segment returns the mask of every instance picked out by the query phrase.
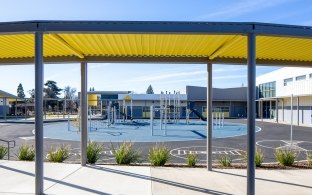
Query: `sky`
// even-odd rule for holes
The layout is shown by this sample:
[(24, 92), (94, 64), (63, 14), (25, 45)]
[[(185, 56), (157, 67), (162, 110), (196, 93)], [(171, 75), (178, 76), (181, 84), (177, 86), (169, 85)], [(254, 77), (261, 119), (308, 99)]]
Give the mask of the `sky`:
[[(90, 20), (165, 21), (220, 21), (243, 22), (258, 22), (303, 25), (312, 26), (312, 0), (192, 0), (87, 0), (26, 0), (1, 0), (0, 14), (0, 22), (32, 20)], [(155, 93), (162, 91), (178, 91), (185, 92), (185, 85), (202, 86), (207, 86), (207, 78), (206, 65), (198, 64), (107, 64), (88, 64), (88, 87), (94, 87), (97, 91), (112, 90), (121, 90), (132, 91), (136, 93), (145, 93), (148, 85), (152, 85)], [(28, 97), (27, 91), (34, 88), (34, 65), (20, 65), (18, 66), (0, 66), (0, 90), (16, 94), (17, 85), (21, 82)], [(247, 67), (235, 65), (213, 65), (213, 87), (224, 88), (246, 86), (247, 80)], [(59, 87), (71, 86), (79, 90), (80, 86), (80, 64), (47, 64), (43, 67), (45, 71), (44, 80), (55, 80)], [(281, 67), (271, 67), (257, 66), (257, 76), (272, 71)]]

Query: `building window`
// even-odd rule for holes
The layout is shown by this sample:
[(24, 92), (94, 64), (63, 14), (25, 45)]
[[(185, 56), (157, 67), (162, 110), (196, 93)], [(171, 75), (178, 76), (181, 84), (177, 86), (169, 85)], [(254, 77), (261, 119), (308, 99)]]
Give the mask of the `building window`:
[(274, 82), (276, 81), (262, 84), (259, 85), (259, 98), (275, 97), (276, 95), (276, 82)]
[(287, 78), (289, 79), (284, 79), (284, 86), (290, 85), (288, 84), (291, 83), (293, 80), (293, 78)]
[(150, 112), (150, 107), (146, 106), (143, 106), (143, 112)]
[(297, 76), (296, 79), (296, 81), (305, 80), (306, 79), (306, 75), (300, 75), (302, 76)]
[(212, 110), (212, 112), (229, 112), (229, 107), (213, 107)]

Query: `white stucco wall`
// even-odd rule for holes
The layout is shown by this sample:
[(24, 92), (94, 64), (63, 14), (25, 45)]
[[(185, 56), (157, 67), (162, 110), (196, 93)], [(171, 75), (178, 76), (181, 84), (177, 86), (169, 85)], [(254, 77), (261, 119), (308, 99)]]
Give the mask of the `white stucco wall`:
[[(276, 95), (277, 97), (290, 96), (291, 94), (296, 95), (307, 95), (311, 94), (312, 96), (312, 78), (310, 78), (310, 74), (312, 74), (312, 68), (301, 68), (285, 67), (257, 77), (256, 81), (257, 87), (260, 84), (276, 81)], [(286, 78), (293, 78), (293, 82), (288, 83), (288, 85), (284, 87), (284, 79), (288, 79)], [(306, 75), (306, 79), (304, 80), (296, 81), (296, 77), (299, 76), (303, 76), (301, 75)]]
[[(298, 117), (299, 119), (299, 125), (311, 125), (312, 127), (312, 96), (306, 96), (304, 97), (299, 97), (299, 114), (298, 116), (297, 101), (297, 97), (293, 97), (293, 124), (298, 124)], [(289, 98), (281, 98), (278, 104), (278, 120), (284, 122), (291, 124), (291, 98), (287, 97)], [(284, 108), (283, 110), (282, 103), (283, 105), (282, 100), (284, 101)], [(283, 116), (284, 113), (284, 118)]]

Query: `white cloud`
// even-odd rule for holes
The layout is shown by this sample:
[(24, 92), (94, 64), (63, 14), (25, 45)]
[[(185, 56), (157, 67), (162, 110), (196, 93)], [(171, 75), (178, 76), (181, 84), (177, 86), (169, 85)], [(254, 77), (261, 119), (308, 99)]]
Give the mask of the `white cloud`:
[(241, 78), (247, 78), (247, 75), (245, 74), (241, 75), (232, 75), (218, 76), (213, 77), (213, 80), (230, 79)]
[(277, 5), (282, 4), (290, 0), (246, 0), (239, 3), (233, 4), (228, 5), (230, 6), (223, 7), (223, 9), (218, 10), (214, 12), (213, 11), (208, 14), (203, 15), (199, 17), (199, 19), (203, 20), (222, 20), (237, 17), (245, 14), (254, 12), (265, 8), (277, 6)]
[(111, 63), (93, 63), (95, 64), (91, 63), (89, 64), (88, 65), (88, 69), (100, 69), (105, 67), (110, 66), (113, 64)]
[(234, 66), (225, 65), (221, 68), (217, 68), (213, 69), (213, 72), (217, 73), (222, 72), (233, 72), (238, 71), (247, 70), (247, 66), (239, 66), (241, 65), (237, 66), (237, 64), (234, 68)]
[(158, 83), (163, 84), (167, 84), (171, 83), (169, 84), (178, 83), (184, 83), (188, 84), (193, 82), (202, 81), (207, 81), (207, 78), (190, 78), (192, 79), (187, 79), (171, 80), (163, 82), (158, 82)]
[(132, 79), (129, 80), (129, 82), (138, 82), (153, 81), (166, 79), (170, 78), (179, 77), (185, 76), (183, 77), (187, 78), (187, 76), (197, 75), (206, 74), (206, 71), (195, 71), (191, 72), (176, 72), (164, 74), (164, 73), (156, 75), (155, 74), (151, 74), (146, 76), (139, 77)]

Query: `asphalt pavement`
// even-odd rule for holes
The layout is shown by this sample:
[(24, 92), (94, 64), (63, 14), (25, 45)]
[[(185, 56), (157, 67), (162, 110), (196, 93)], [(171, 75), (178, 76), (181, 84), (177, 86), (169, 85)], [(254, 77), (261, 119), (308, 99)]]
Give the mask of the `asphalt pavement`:
[[(275, 162), (274, 152), (278, 148), (289, 147), (290, 143), (290, 125), (272, 123), (268, 122), (257, 122), (256, 125), (262, 129), (260, 132), (256, 133), (256, 140), (257, 148), (261, 149), (265, 156), (265, 162)], [(170, 148), (171, 158), (169, 163), (185, 163), (185, 158), (188, 153), (196, 153), (200, 159), (199, 163), (205, 163), (206, 155), (206, 139), (193, 141), (178, 141), (158, 143), (152, 142), (137, 142), (133, 143), (135, 148), (141, 152), (143, 163), (148, 161), (148, 151), (154, 146), (158, 144), (162, 144)], [(0, 123), (0, 139), (13, 140), (16, 142), (16, 146), (10, 149), (10, 159), (16, 159), (16, 153), (18, 149), (22, 144), (35, 145), (33, 130), (34, 130), (34, 124), (6, 123)], [(214, 162), (218, 161), (220, 155), (229, 155), (233, 160), (233, 162), (243, 162), (244, 156), (247, 149), (247, 139), (246, 135), (233, 137), (213, 139), (213, 152)], [(312, 127), (293, 126), (293, 139), (292, 146), (297, 152), (299, 161), (306, 159), (306, 153), (312, 150)], [(52, 147), (54, 148), (63, 145), (68, 145), (70, 148), (71, 156), (66, 162), (79, 163), (80, 155), (80, 142), (76, 141), (69, 141), (44, 138), (44, 149), (45, 155)], [(114, 157), (111, 149), (117, 147), (122, 143), (101, 142), (104, 146), (104, 150), (98, 163), (114, 163)], [(246, 120), (242, 119), (229, 119), (224, 122), (241, 123), (246, 123)], [(5, 142), (0, 142), (0, 144), (5, 145)]]

